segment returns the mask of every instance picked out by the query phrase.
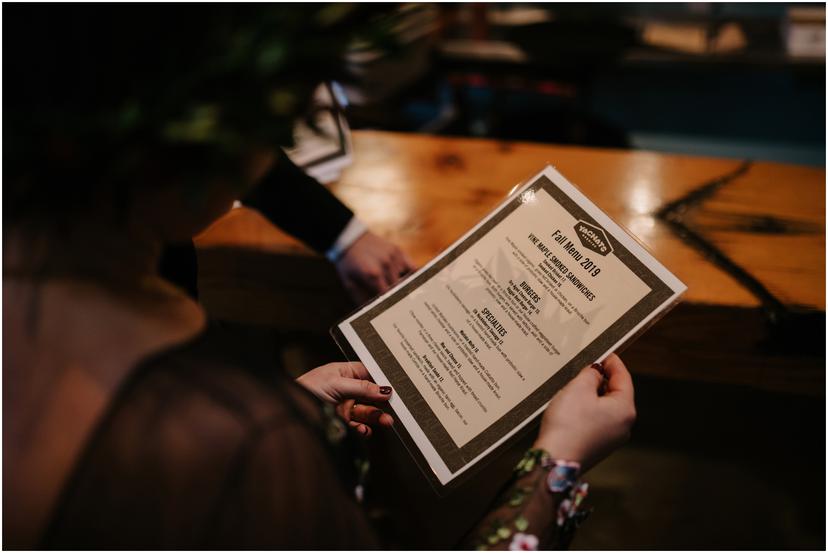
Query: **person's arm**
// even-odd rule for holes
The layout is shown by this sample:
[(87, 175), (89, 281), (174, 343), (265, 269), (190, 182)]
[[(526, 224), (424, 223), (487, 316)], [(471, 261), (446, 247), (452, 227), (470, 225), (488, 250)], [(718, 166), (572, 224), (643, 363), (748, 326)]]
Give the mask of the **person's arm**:
[(385, 291), (413, 269), (413, 264), (399, 248), (370, 231), (344, 204), (325, 187), (294, 164), (280, 148), (274, 163), (259, 184), (242, 199), (242, 203), (259, 211), (279, 227), (299, 239), (334, 263), (344, 286), (357, 303), (361, 303)]
[(220, 498), (219, 514), (214, 522), (212, 539), (203, 543), (210, 548), (224, 549), (329, 550), (335, 549), (360, 550), (379, 548), (378, 539), (367, 517), (354, 496), (354, 489), (342, 470), (349, 467), (337, 467), (331, 455), (331, 446), (324, 444), (307, 425), (298, 420), (282, 420), (266, 425), (249, 438), (239, 459), (238, 472), (229, 476), (228, 488)]
[(242, 199), (242, 203), (259, 211), (272, 222), (319, 253), (324, 254), (333, 246), (338, 237), (353, 218), (353, 212), (333, 195), (329, 190), (295, 165), (281, 149), (277, 149), (276, 158), (270, 169), (258, 184)]
[(549, 476), (559, 466), (568, 467), (553, 459), (549, 453), (540, 449), (530, 449), (516, 467), (510, 480), (498, 496), (493, 508), (475, 528), (464, 544), (466, 549), (512, 550), (563, 549), (567, 547), (575, 528), (579, 525), (587, 512), (580, 509), (580, 504), (586, 493), (586, 486), (578, 483), (576, 469), (569, 475), (564, 473), (558, 481), (560, 485), (554, 491), (549, 489)]
[(616, 355), (610, 355), (602, 366), (587, 367), (554, 397), (544, 413), (539, 434), (534, 446), (517, 466), (511, 480), (498, 496), (494, 507), (468, 536), (466, 547), (476, 549), (555, 549), (567, 547), (575, 530), (586, 515), (581, 505), (588, 487), (578, 480), (579, 476), (628, 439), (635, 416), (632, 381), (628, 371)]

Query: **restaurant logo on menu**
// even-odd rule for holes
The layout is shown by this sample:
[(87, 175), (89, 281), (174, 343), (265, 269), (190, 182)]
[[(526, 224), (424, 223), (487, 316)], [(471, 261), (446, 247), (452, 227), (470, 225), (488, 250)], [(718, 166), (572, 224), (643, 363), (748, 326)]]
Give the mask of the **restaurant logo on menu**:
[(604, 231), (599, 227), (583, 221), (578, 221), (574, 228), (583, 246), (603, 256), (612, 252), (612, 248)]

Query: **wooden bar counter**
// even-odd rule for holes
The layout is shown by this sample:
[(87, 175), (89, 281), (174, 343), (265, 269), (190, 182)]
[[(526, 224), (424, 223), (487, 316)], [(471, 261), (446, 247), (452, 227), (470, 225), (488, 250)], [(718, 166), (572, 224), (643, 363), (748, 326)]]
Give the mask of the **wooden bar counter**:
[[(638, 237), (654, 255), (689, 286), (683, 303), (626, 350), (625, 357), (635, 372), (654, 376), (751, 386), (774, 391), (824, 396), (825, 368), (825, 170), (767, 162), (707, 158), (629, 151), (451, 138), (370, 131), (354, 132), (354, 162), (330, 188), (374, 231), (403, 247), (417, 264), (424, 264), (459, 237), (505, 197), (514, 186), (535, 174), (549, 162), (612, 217)], [(331, 270), (323, 261), (247, 208), (234, 210), (198, 237), (202, 296), (207, 308), (219, 317), (286, 326), (328, 325), (349, 310)], [(256, 279), (268, 280), (268, 290), (282, 299), (244, 306), (240, 294), (256, 293)], [(270, 270), (253, 261), (256, 254), (278, 257), (282, 262)], [(228, 261), (228, 251), (236, 250), (236, 260)], [(252, 255), (248, 263), (237, 260)]]

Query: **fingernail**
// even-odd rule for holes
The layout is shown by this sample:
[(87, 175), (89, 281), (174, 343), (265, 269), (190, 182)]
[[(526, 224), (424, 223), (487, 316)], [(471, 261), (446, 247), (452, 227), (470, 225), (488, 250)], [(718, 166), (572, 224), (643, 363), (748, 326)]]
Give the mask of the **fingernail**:
[(603, 365), (600, 363), (594, 363), (590, 366), (594, 369), (597, 370), (603, 374), (604, 370)]
[(386, 395), (387, 395), (391, 394), (392, 390), (393, 389), (389, 386), (380, 386), (379, 390), (381, 394)]

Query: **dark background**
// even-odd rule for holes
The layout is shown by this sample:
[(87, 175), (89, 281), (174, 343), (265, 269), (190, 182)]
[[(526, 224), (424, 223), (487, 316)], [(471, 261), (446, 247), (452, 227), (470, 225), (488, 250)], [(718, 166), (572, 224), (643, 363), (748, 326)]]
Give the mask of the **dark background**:
[[(823, 44), (821, 57), (792, 56), (785, 39), (798, 22), (794, 4), (561, 4), (444, 4), (411, 10), (408, 26), (400, 33), (406, 45), (401, 55), (360, 66), (361, 91), (371, 98), (352, 105), (351, 120), (354, 126), (465, 136), (646, 149), (713, 156), (774, 160), (815, 165), (825, 165), (825, 72)], [(696, 52), (649, 41), (648, 28), (658, 25), (693, 27), (711, 42)], [(729, 48), (715, 49), (716, 36), (727, 26), (738, 28), (743, 40)], [(516, 24), (522, 12), (528, 24)]]

